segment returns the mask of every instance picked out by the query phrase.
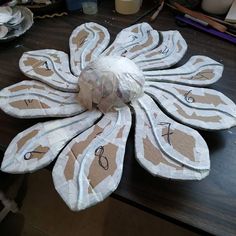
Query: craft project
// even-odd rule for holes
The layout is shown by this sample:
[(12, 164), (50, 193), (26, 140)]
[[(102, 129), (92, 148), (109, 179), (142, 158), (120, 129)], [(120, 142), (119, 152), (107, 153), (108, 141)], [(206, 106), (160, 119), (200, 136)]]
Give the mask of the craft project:
[(3, 41), (7, 41), (23, 34), (32, 26), (33, 22), (33, 14), (28, 8), (24, 7), (17, 6), (12, 8), (7, 6), (2, 6), (4, 7), (0, 7), (0, 42)]
[(223, 65), (205, 56), (192, 56), (186, 64), (174, 69), (164, 69), (175, 64), (182, 58), (188, 46), (178, 31), (157, 32), (146, 23), (137, 24), (123, 30), (118, 35), (114, 42), (106, 49), (109, 42), (109, 33), (105, 28), (95, 23), (85, 23), (74, 30), (70, 38), (70, 61), (67, 53), (50, 49), (26, 52), (22, 55), (19, 65), (22, 72), (27, 76), (35, 80), (30, 81), (26, 80), (0, 90), (0, 108), (10, 115), (21, 118), (48, 117), (70, 117), (37, 124), (17, 135), (12, 141), (6, 151), (1, 167), (2, 172), (19, 173), (31, 172), (43, 167), (57, 158), (52, 174), (55, 188), (69, 207), (75, 211), (82, 210), (103, 200), (117, 188), (122, 174), (124, 156), (132, 119), (131, 106), (136, 118), (135, 125), (135, 151), (137, 161), (149, 172), (153, 175), (169, 179), (186, 180), (199, 180), (207, 176), (210, 170), (209, 150), (206, 143), (198, 132), (193, 129), (217, 130), (226, 129), (236, 125), (236, 106), (231, 100), (218, 91), (201, 87), (215, 82), (221, 77), (223, 70)]

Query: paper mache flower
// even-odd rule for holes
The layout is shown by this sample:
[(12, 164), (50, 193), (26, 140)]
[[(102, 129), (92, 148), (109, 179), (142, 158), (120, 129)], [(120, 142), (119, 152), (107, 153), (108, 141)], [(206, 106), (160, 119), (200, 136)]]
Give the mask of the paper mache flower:
[(210, 166), (209, 151), (206, 143), (199, 133), (193, 129), (214, 130), (228, 129), (236, 124), (236, 106), (231, 100), (221, 93), (212, 89), (202, 88), (215, 82), (221, 77), (223, 70), (223, 65), (205, 56), (192, 56), (187, 63), (177, 68), (167, 69), (180, 61), (187, 49), (187, 44), (178, 31), (168, 31), (158, 32), (146, 23), (137, 24), (123, 30), (118, 34), (114, 42), (106, 49), (109, 43), (109, 33), (104, 27), (95, 23), (85, 23), (74, 30), (69, 40), (70, 52), (70, 62), (68, 55), (64, 52), (49, 49), (25, 52), (18, 63), (23, 74), (35, 80), (26, 80), (0, 90), (0, 106), (2, 110), (10, 115), (21, 118), (50, 117), (70, 117), (37, 124), (18, 134), (12, 141), (6, 151), (1, 167), (2, 171), (12, 173), (32, 172), (47, 165), (57, 157), (52, 173), (55, 187), (70, 209), (77, 211), (86, 208), (103, 200), (115, 190), (120, 182), (127, 139), (130, 131), (132, 113), (135, 113), (135, 151), (137, 161), (149, 172), (153, 175), (169, 179), (188, 180), (200, 180), (209, 174)]

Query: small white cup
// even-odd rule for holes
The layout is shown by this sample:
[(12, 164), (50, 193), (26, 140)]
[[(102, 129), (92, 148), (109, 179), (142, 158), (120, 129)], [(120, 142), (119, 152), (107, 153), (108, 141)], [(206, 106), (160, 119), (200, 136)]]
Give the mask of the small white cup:
[(98, 10), (97, 7), (97, 0), (84, 0), (82, 1), (82, 5), (83, 13), (86, 14), (91, 15), (96, 14)]

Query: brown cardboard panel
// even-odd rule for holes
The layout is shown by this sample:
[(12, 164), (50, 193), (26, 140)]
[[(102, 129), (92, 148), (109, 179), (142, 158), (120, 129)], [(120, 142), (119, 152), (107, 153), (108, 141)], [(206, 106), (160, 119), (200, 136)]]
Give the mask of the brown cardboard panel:
[(76, 36), (72, 37), (72, 43), (76, 45), (77, 49), (78, 50), (84, 45), (85, 41), (89, 34), (86, 30), (81, 30)]
[[(157, 62), (154, 60), (152, 61), (150, 61), (148, 62), (149, 66), (156, 66)], [(158, 64), (160, 65), (162, 65), (160, 64), (165, 65), (165, 61), (163, 60), (164, 61), (159, 61)], [(158, 52), (154, 55), (158, 55), (159, 53)], [(161, 53), (160, 52), (160, 54), (161, 54)]]
[(136, 27), (131, 30), (131, 32), (136, 33), (138, 34), (139, 32), (139, 26)]
[(150, 58), (154, 56), (162, 54), (161, 53), (161, 51), (155, 51), (153, 50), (152, 52), (146, 55), (145, 54), (146, 58)]
[(64, 174), (66, 181), (68, 181), (72, 179), (73, 179), (74, 175), (74, 167), (77, 157), (74, 153), (72, 148), (71, 151), (66, 155), (68, 155), (68, 159), (64, 170)]
[(221, 117), (217, 115), (212, 114), (211, 116), (201, 116), (196, 114), (196, 112), (194, 112), (190, 115), (186, 113), (182, 107), (175, 103), (174, 102), (174, 106), (177, 108), (177, 112), (182, 116), (188, 119), (199, 120), (206, 122), (213, 122), (218, 123), (221, 119)]
[(149, 52), (147, 52), (144, 54), (146, 59), (152, 58), (156, 56), (160, 56), (162, 54), (163, 50), (163, 46), (162, 44), (165, 44), (164, 48), (167, 50), (171, 51), (173, 50), (173, 46), (174, 46), (172, 42), (173, 40), (174, 35), (172, 34), (167, 34), (163, 40), (161, 44), (161, 46), (158, 47), (154, 49)]
[(27, 57), (27, 58), (24, 62), (25, 66), (32, 66), (32, 70), (37, 74), (47, 77), (48, 77), (52, 76), (54, 72), (50, 69), (48, 68), (44, 68), (44, 64), (48, 62), (42, 61), (44, 60), (39, 60), (35, 58), (31, 57)]
[(131, 48), (129, 51), (133, 53), (134, 52), (141, 50), (151, 45), (152, 45), (153, 41), (154, 41), (153, 37), (149, 31), (148, 36), (148, 38), (146, 42), (142, 44), (137, 45)]
[(53, 61), (56, 63), (61, 64), (62, 62), (60, 58), (57, 54), (51, 53), (52, 54), (48, 54), (55, 59)]
[(11, 92), (15, 92), (28, 89), (34, 88), (38, 89), (45, 90), (45, 88), (46, 87), (42, 86), (36, 84), (32, 86), (28, 85), (21, 85), (13, 87), (12, 87), (8, 90)]
[(38, 145), (40, 146), (38, 146), (33, 150), (24, 154), (24, 159), (26, 160), (30, 160), (36, 158), (34, 159), (39, 159), (43, 158), (46, 153), (50, 150), (50, 148), (46, 146)]
[(94, 158), (94, 159), (90, 167), (88, 177), (91, 187), (94, 188), (101, 182), (106, 178), (113, 175), (117, 167), (116, 160), (116, 158), (118, 147), (117, 145), (110, 143), (109, 143), (101, 147), (104, 152), (100, 155), (98, 155), (95, 151)]
[(92, 98), (92, 89), (93, 89), (91, 84), (87, 83), (88, 82), (81, 81), (80, 84), (80, 91), (77, 96), (77, 99), (79, 103), (87, 109), (91, 110), (92, 108), (92, 104), (93, 106), (92, 101), (93, 103)]
[[(100, 127), (97, 125), (95, 125), (94, 128), (93, 132), (87, 136), (86, 140), (74, 144), (69, 152), (67, 153), (68, 159), (65, 169), (64, 173), (67, 180), (73, 179), (74, 173), (74, 167), (75, 161), (84, 151), (89, 145), (96, 136), (102, 133), (104, 129)], [(69, 173), (70, 172), (72, 173)]]
[(115, 48), (115, 46), (113, 44), (110, 48), (109, 46), (109, 49), (106, 53), (105, 55), (107, 56), (111, 54), (111, 53)]
[(177, 53), (179, 53), (183, 48), (180, 42), (180, 40), (178, 40), (177, 43)]
[(21, 138), (21, 139), (17, 141), (17, 153), (25, 144), (25, 143), (32, 139), (32, 138), (38, 134), (39, 130), (33, 130), (27, 134)]
[(164, 154), (158, 149), (154, 146), (148, 137), (144, 137), (146, 138), (143, 138), (144, 152), (144, 158), (145, 158), (151, 162), (155, 165), (160, 165), (158, 164), (162, 163), (166, 165), (170, 166), (178, 170), (184, 169), (182, 168), (184, 167), (176, 163), (174, 164), (168, 161), (166, 157), (165, 159), (163, 156)]
[(74, 66), (79, 67), (81, 66), (81, 61), (77, 60), (75, 60), (73, 61), (74, 65)]
[[(181, 130), (173, 129), (168, 130), (167, 126), (162, 129), (162, 135), (165, 139), (168, 144), (169, 142), (171, 146), (177, 151), (188, 158), (193, 161), (195, 161), (194, 153), (195, 147), (195, 139), (190, 135), (186, 134), (186, 132), (182, 132)], [(170, 140), (168, 140), (168, 138), (167, 134), (169, 131), (171, 134)]]
[[(95, 51), (104, 40), (105, 36), (104, 32), (100, 31), (98, 34), (99, 35), (99, 39), (96, 44), (92, 49), (89, 54), (86, 55), (85, 60), (85, 61), (90, 62), (94, 51)], [(96, 26), (95, 28), (97, 28)]]
[(118, 139), (123, 137), (123, 132), (125, 128), (125, 124), (119, 131), (117, 134), (116, 138)]
[(191, 98), (195, 100), (194, 101), (195, 103), (210, 104), (214, 104), (212, 105), (217, 106), (221, 104), (226, 105), (226, 104), (219, 95), (215, 95), (207, 93), (204, 93), (202, 96), (194, 94), (193, 96), (191, 93), (192, 90), (186, 90), (178, 88), (175, 88), (181, 95), (186, 96), (186, 94), (190, 94)]
[(21, 110), (26, 109), (47, 109), (51, 107), (45, 103), (40, 101), (36, 99), (26, 99), (24, 100), (20, 100), (8, 103), (10, 104), (8, 105), (10, 105)]
[(195, 75), (190, 75), (189, 77), (185, 77), (185, 76), (180, 77), (180, 79), (187, 80), (185, 79), (190, 80), (198, 80), (202, 81), (207, 80), (211, 80), (215, 75), (214, 71), (211, 69), (205, 69), (200, 71)]
[(59, 98), (59, 97), (65, 99), (65, 100), (71, 97), (72, 96), (67, 95), (69, 96), (63, 96), (60, 94), (53, 92), (50, 91), (48, 94), (53, 95)]
[(193, 65), (203, 62), (203, 59), (201, 58), (197, 58), (195, 62), (193, 62)]

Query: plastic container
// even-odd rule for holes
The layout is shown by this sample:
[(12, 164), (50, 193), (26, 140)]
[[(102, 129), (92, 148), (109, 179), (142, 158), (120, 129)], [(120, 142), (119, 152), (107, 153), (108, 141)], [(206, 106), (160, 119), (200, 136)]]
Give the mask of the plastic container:
[(96, 14), (98, 10), (97, 5), (97, 0), (84, 0), (82, 1), (82, 5), (83, 13), (86, 14), (91, 15)]
[(142, 4), (142, 0), (115, 0), (115, 8), (118, 13), (126, 15), (130, 14), (134, 14), (138, 12)]

